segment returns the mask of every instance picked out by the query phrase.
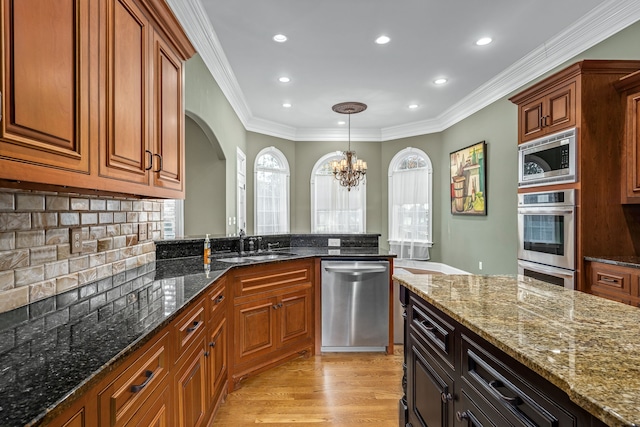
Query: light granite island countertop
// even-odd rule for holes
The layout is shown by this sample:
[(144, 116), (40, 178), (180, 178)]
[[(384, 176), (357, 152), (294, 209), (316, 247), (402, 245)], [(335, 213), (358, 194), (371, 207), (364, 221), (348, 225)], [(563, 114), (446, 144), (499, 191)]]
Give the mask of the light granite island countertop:
[(428, 302), (563, 390), (571, 400), (610, 426), (640, 426), (640, 309), (580, 292), (569, 290), (522, 276), (436, 275), (417, 275), (403, 272), (393, 275), (395, 280)]

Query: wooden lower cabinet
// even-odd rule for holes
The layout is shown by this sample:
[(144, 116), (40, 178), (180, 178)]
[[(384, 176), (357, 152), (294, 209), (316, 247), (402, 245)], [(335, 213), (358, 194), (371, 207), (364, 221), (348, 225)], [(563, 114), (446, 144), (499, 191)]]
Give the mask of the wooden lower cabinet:
[(237, 268), (211, 284), (210, 289), (183, 309), (180, 314), (139, 349), (118, 364), (115, 368), (48, 425), (54, 427), (104, 427), (133, 426), (196, 427), (210, 425), (218, 408), (230, 390), (237, 386), (241, 379), (296, 357), (313, 355), (314, 349), (314, 259), (308, 259)]
[(312, 323), (312, 295), (311, 286), (297, 291), (239, 304), (234, 307), (234, 355), (233, 359), (234, 367), (232, 382), (229, 386), (233, 388), (237, 388), (241, 380), (252, 373), (261, 371), (278, 363), (303, 354), (307, 356), (311, 354), (313, 332)]
[(409, 422), (416, 427), (422, 425), (429, 426), (452, 426), (454, 421), (453, 404), (450, 398), (454, 389), (454, 380), (444, 367), (439, 365), (415, 336), (411, 335), (405, 349), (407, 356), (408, 370), (410, 374), (407, 379), (407, 398), (409, 405), (413, 410), (409, 412)]
[[(400, 286), (400, 299), (406, 310), (405, 325), (405, 395), (400, 403), (400, 414), (399, 425), (416, 427), (507, 426), (541, 426), (570, 427), (581, 426), (604, 427), (603, 423), (570, 400), (567, 394), (528, 368), (405, 288)], [(451, 348), (455, 348), (453, 364), (449, 364), (441, 351), (441, 343), (447, 341), (430, 339), (443, 334), (441, 323), (450, 325), (451, 329), (445, 332), (453, 336)], [(434, 322), (430, 322), (415, 315), (426, 308)], [(421, 330), (417, 325), (426, 325)], [(420, 308), (414, 311), (414, 305)]]
[(205, 341), (203, 338), (199, 343), (194, 343), (193, 347), (183, 356), (183, 361), (178, 364), (174, 382), (175, 399), (175, 425), (181, 427), (196, 427), (205, 425), (207, 409), (207, 361)]

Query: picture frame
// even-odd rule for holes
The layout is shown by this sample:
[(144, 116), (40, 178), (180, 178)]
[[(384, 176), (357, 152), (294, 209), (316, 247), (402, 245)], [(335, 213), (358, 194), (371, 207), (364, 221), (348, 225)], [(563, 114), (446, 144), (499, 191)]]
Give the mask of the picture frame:
[(450, 153), (450, 183), (451, 205), (451, 214), (456, 215), (487, 216), (487, 182), (486, 177), (487, 169), (486, 165), (487, 157), (487, 145), (485, 141), (481, 141)]

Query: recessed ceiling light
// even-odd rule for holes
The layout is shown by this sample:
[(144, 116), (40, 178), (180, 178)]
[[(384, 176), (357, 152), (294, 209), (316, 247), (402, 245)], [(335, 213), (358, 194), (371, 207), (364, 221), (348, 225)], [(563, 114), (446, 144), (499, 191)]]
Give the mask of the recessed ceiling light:
[(277, 42), (282, 43), (288, 40), (287, 36), (286, 36), (282, 34), (278, 34), (274, 36), (273, 35), (273, 40)]
[(386, 44), (390, 42), (390, 38), (388, 36), (384, 35), (380, 36), (374, 41), (378, 44)]
[(282, 83), (286, 83), (290, 82), (291, 79), (288, 77), (284, 77), (284, 76), (277, 79)]
[(409, 107), (407, 108), (412, 109), (416, 109), (418, 108), (418, 104), (411, 104), (407, 106)]
[(445, 78), (439, 78), (433, 81), (437, 85), (441, 85), (445, 84), (448, 80)]
[(491, 43), (492, 42), (492, 38), (488, 37), (485, 37), (481, 38), (476, 41), (476, 45), (481, 46), (483, 46)]
[(292, 106), (292, 104), (290, 103), (284, 103), (281, 105), (285, 108), (291, 108)]
[(338, 125), (344, 125), (347, 123), (344, 121), (338, 121)]

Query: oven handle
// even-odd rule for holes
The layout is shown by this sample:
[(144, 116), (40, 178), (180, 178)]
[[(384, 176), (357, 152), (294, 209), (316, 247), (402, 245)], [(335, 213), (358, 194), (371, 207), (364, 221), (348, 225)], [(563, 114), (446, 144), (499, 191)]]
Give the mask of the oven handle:
[(573, 272), (567, 272), (561, 269), (556, 268), (535, 263), (531, 263), (523, 260), (518, 260), (519, 266), (543, 273), (562, 277), (573, 278), (574, 276)]
[(550, 209), (528, 208), (518, 208), (518, 214), (532, 214), (547, 215), (552, 214), (550, 215), (559, 214), (573, 214), (575, 210), (571, 209)]

